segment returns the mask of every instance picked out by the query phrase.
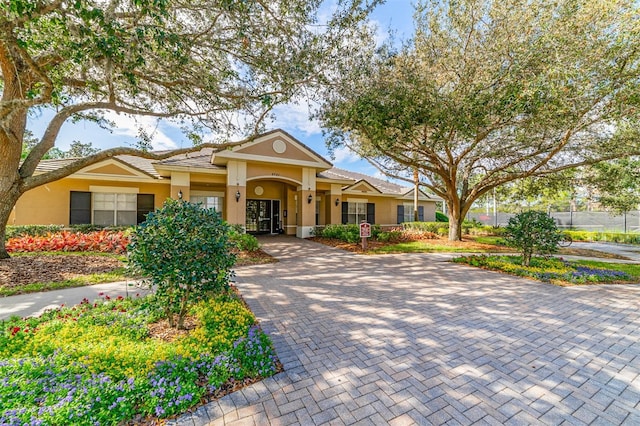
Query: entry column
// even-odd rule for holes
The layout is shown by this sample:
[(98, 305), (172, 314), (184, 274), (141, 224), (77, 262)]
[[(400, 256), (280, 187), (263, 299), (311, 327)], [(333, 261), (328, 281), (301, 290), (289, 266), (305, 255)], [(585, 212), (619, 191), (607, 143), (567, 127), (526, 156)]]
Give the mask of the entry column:
[(302, 185), (297, 188), (297, 202), (298, 212), (296, 234), (298, 238), (307, 238), (313, 236), (313, 231), (315, 227), (316, 199), (316, 174), (315, 169), (303, 168), (302, 173)]
[(226, 199), (225, 205), (226, 215), (225, 219), (230, 224), (235, 224), (242, 225), (244, 230), (246, 223), (246, 183), (247, 169), (246, 162), (229, 160), (227, 164), (227, 176)]

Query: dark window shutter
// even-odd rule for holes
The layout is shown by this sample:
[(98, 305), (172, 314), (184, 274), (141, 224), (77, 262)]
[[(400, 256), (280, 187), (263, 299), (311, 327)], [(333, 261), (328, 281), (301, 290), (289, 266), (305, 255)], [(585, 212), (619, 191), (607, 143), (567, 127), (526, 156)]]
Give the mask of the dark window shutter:
[(373, 203), (367, 203), (367, 222), (371, 224), (374, 224), (375, 222), (375, 204)]
[(418, 220), (422, 222), (424, 221), (424, 206), (418, 206)]
[(347, 224), (348, 222), (348, 202), (342, 202), (342, 224)]
[(70, 225), (81, 224), (91, 224), (91, 192), (75, 191), (70, 191), (70, 208), (69, 223)]
[(154, 198), (154, 194), (137, 194), (137, 219), (136, 223), (139, 224), (145, 221), (147, 214), (155, 210)]
[(398, 205), (397, 208), (397, 223), (400, 224), (404, 222), (404, 205)]

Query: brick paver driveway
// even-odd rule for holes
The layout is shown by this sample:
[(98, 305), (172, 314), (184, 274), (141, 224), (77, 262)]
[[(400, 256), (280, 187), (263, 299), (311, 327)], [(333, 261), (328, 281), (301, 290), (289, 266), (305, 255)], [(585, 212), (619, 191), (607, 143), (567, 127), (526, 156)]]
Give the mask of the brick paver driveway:
[(237, 285), (273, 340), (286, 372), (228, 396), (176, 421), (180, 424), (326, 424), (631, 424), (640, 425), (640, 286), (588, 286), (564, 288), (443, 262), (442, 255), (409, 255), (359, 256), (298, 239), (282, 237), (264, 241), (265, 249), (281, 259), (279, 263), (240, 269)]

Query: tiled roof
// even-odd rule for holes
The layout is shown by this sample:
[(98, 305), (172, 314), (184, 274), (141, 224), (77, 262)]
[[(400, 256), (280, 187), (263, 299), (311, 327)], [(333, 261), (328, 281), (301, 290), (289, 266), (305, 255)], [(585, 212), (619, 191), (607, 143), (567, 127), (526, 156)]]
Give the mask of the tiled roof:
[(344, 179), (353, 180), (354, 182), (361, 180), (365, 180), (383, 193), (388, 194), (396, 194), (400, 195), (404, 194), (411, 189), (400, 185), (367, 175), (334, 167), (332, 168), (317, 174), (317, 177), (329, 179)]
[(56, 170), (65, 166), (76, 160), (74, 159), (49, 159), (47, 160), (43, 160), (38, 164), (36, 168), (36, 172), (40, 172), (42, 173)]
[(224, 169), (224, 167), (218, 166), (211, 163), (211, 158), (215, 149), (211, 148), (203, 148), (201, 151), (178, 155), (162, 160), (156, 162), (157, 165), (191, 167), (209, 169)]
[[(155, 168), (153, 164), (172, 166), (172, 165), (208, 169), (225, 169), (222, 167), (211, 164), (210, 160), (213, 152), (213, 148), (206, 148), (198, 152), (178, 155), (160, 161), (129, 155), (123, 155), (115, 156), (114, 159), (155, 178), (161, 178), (161, 176)], [(55, 170), (65, 166), (77, 160), (73, 158), (67, 159), (54, 159), (42, 160), (37, 167), (36, 172), (46, 172)]]
[(160, 178), (160, 176), (153, 166), (154, 160), (128, 155), (122, 155), (114, 157), (121, 161), (131, 166), (132, 167), (152, 176), (155, 178)]

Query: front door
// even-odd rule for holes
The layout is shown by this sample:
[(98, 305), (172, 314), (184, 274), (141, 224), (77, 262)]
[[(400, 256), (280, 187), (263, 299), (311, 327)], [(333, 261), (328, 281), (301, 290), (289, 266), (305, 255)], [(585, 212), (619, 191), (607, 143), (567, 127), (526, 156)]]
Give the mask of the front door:
[(247, 202), (246, 227), (247, 232), (252, 233), (272, 233), (272, 224), (273, 220), (272, 215), (272, 200), (257, 200), (249, 199)]

